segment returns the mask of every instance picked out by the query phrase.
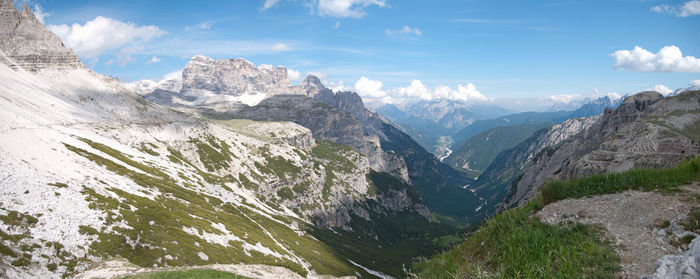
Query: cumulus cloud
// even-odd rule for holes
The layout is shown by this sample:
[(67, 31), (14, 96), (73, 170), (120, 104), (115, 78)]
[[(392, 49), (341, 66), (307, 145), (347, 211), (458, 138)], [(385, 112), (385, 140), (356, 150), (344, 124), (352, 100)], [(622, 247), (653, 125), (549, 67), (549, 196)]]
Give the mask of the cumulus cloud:
[(681, 50), (676, 46), (665, 46), (656, 53), (653, 53), (638, 46), (631, 50), (618, 50), (611, 54), (615, 61), (614, 66), (616, 69), (620, 69), (634, 71), (657, 72), (700, 72), (700, 59), (693, 56), (683, 56)]
[(466, 102), (478, 102), (491, 101), (492, 99), (487, 97), (480, 93), (472, 83), (460, 84), (454, 89), (448, 86), (441, 85), (431, 89), (426, 86), (422, 81), (415, 79), (406, 87), (400, 87), (389, 90), (384, 90), (382, 81), (372, 80), (362, 76), (355, 85), (355, 91), (368, 102), (373, 103), (399, 103), (414, 100), (423, 100), (427, 101), (443, 99)]
[(290, 69), (287, 70), (287, 71), (289, 79), (292, 81), (297, 81), (301, 80), (301, 73), (298, 71)]
[(140, 41), (145, 42), (167, 33), (156, 26), (139, 26), (130, 22), (124, 22), (109, 18), (99, 16), (83, 25), (75, 23), (71, 26), (65, 25), (49, 25), (47, 28), (58, 35), (68, 47), (72, 48), (77, 54), (90, 58), (96, 57), (108, 50), (115, 50), (125, 46), (130, 43)]
[(658, 85), (653, 86), (655, 87), (647, 88), (646, 90), (659, 92), (660, 93), (663, 95), (667, 95), (673, 92), (674, 91), (665, 86), (660, 84)]
[(155, 56), (154, 55), (151, 59), (146, 62), (147, 64), (158, 63), (162, 61), (161, 59)]
[(273, 45), (271, 49), (273, 50), (271, 51), (277, 52), (290, 51), (291, 49), (292, 48), (288, 45), (283, 43), (277, 43)]
[(413, 80), (408, 87), (402, 88), (397, 89), (398, 94), (397, 95), (401, 97), (414, 98), (418, 98), (424, 100), (432, 100), (433, 98), (432, 94), (430, 94), (427, 87), (419, 80)]
[(679, 17), (686, 17), (700, 14), (700, 1), (696, 0), (692, 1), (686, 2), (681, 6), (660, 5), (652, 7), (651, 10), (655, 12), (660, 13), (673, 14)]
[(383, 90), (382, 91), (383, 83), (377, 80), (372, 80), (362, 76), (355, 84), (355, 89), (359, 95), (363, 97), (376, 98), (380, 98), (386, 96), (387, 93)]
[(385, 32), (388, 35), (413, 35), (420, 36), (422, 35), (422, 31), (420, 29), (416, 28), (412, 28), (408, 26), (404, 26), (400, 29), (396, 30), (386, 29)]

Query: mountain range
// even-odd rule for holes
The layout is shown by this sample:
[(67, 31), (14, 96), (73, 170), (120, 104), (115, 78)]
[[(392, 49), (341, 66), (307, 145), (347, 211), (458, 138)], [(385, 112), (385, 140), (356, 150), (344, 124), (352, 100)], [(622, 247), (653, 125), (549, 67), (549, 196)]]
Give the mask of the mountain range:
[[(0, 142), (2, 197), (0, 208), (2, 276), (54, 278), (79, 274), (96, 263), (124, 260), (143, 267), (221, 264), (259, 264), (281, 266), (299, 275), (402, 276), (401, 266), (417, 256), (436, 252), (448, 242), (438, 240), (458, 232), (458, 226), (481, 221), (474, 213), (479, 198), (462, 186), (469, 179), (443, 164), (398, 129), (367, 108), (355, 92), (333, 92), (325, 88), (317, 77), (309, 76), (298, 86), (291, 86), (284, 67), (257, 66), (242, 59), (216, 60), (196, 55), (183, 69), (181, 81), (134, 87), (89, 70), (55, 35), (44, 28), (26, 6), (20, 14), (10, 0), (1, 2), (2, 44), (0, 51), (1, 133)], [(133, 93), (132, 88), (141, 90), (142, 95)]]
[(643, 92), (615, 100), (605, 97), (588, 101), (569, 111), (515, 113), (497, 106), (441, 100), (368, 108), (356, 92), (330, 90), (317, 76), (309, 75), (298, 85), (292, 85), (285, 66), (257, 65), (243, 58), (215, 59), (201, 55), (192, 56), (182, 70), (157, 81), (124, 82), (92, 71), (56, 35), (46, 29), (26, 5), (19, 12), (11, 0), (0, 0), (0, 267), (2, 278), (54, 278), (128, 275), (134, 268), (150, 271), (171, 268), (222, 268), (257, 278), (389, 278), (409, 276), (411, 263), (451, 247), (494, 215), (532, 200), (546, 182), (642, 168), (664, 168), (700, 155), (700, 91), (689, 89), (666, 97), (656, 92)]

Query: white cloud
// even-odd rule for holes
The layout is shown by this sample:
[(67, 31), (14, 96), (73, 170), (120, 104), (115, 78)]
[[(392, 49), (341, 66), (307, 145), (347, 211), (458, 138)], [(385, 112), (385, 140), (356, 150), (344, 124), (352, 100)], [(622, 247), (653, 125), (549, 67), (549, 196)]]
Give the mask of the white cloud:
[(487, 97), (477, 90), (476, 86), (472, 83), (460, 84), (454, 89), (448, 86), (440, 85), (432, 89), (426, 86), (422, 81), (415, 79), (406, 87), (400, 87), (387, 90), (383, 89), (383, 83), (378, 80), (373, 80), (363, 76), (355, 83), (354, 88), (348, 88), (343, 86), (343, 82), (335, 82), (323, 81), (326, 86), (335, 92), (342, 91), (346, 91), (354, 89), (363, 99), (366, 103), (375, 105), (403, 103), (419, 100), (423, 100), (427, 101), (443, 99), (466, 102), (488, 102), (493, 101), (493, 98)]
[[(567, 104), (572, 102), (581, 100), (584, 96), (577, 94), (561, 94), (559, 95), (551, 95), (546, 98), (550, 100), (559, 103), (563, 103)], [(597, 89), (594, 90), (597, 91)]]
[(416, 28), (412, 28), (408, 26), (403, 26), (401, 29), (397, 30), (386, 29), (385, 32), (388, 35), (413, 35), (420, 36), (422, 35), (422, 31), (420, 29)]
[(341, 23), (339, 21), (335, 21), (337, 22), (331, 27), (334, 29), (338, 29), (340, 27)]
[(323, 82), (324, 86), (330, 89), (334, 92), (340, 92), (351, 91), (354, 89), (353, 88), (346, 86), (345, 86), (343, 81), (336, 82), (324, 80), (321, 81)]
[(683, 56), (681, 50), (676, 46), (666, 46), (660, 49), (658, 53), (652, 53), (636, 45), (633, 50), (618, 50), (610, 55), (615, 59), (614, 68), (634, 71), (657, 72), (700, 72), (700, 59), (693, 56)]
[(700, 88), (700, 80), (692, 80), (690, 83), (691, 87), (698, 88)]
[(667, 87), (663, 85), (655, 85), (655, 86), (651, 88), (647, 88), (646, 90), (659, 92), (660, 93), (663, 95), (667, 95), (673, 92), (673, 90), (672, 90)]
[(130, 22), (123, 22), (113, 19), (99, 16), (83, 25), (75, 23), (71, 26), (65, 25), (49, 25), (47, 28), (57, 34), (67, 46), (73, 49), (77, 54), (90, 58), (96, 57), (106, 51), (118, 49), (133, 42), (141, 41), (145, 42), (167, 33), (155, 26), (138, 26)]
[(320, 16), (324, 16), (344, 18), (348, 17), (357, 18), (361, 18), (367, 14), (364, 10), (366, 7), (375, 5), (381, 7), (385, 7), (386, 5), (385, 0), (318, 0), (318, 13)]
[(363, 97), (376, 98), (380, 98), (386, 96), (386, 92), (382, 90), (383, 84), (381, 81), (373, 80), (367, 78), (363, 76), (355, 83), (355, 89), (359, 95)]
[(286, 44), (282, 43), (277, 43), (273, 45), (271, 49), (273, 52), (277, 52), (290, 51), (291, 49), (291, 47)]
[(265, 10), (274, 7), (280, 1), (278, 0), (265, 0), (265, 1), (261, 10)]
[[(322, 16), (341, 18), (363, 18), (366, 14), (365, 9), (370, 6), (387, 7), (386, 0), (286, 0), (302, 4), (310, 9), (312, 14), (316, 14)], [(259, 9), (262, 11), (272, 8), (279, 4), (282, 0), (265, 0), (262, 7)]]
[(153, 56), (150, 60), (146, 62), (147, 64), (158, 63), (162, 61), (161, 59), (155, 56)]
[(291, 82), (292, 81), (297, 81), (301, 80), (301, 73), (298, 71), (293, 70), (291, 69), (287, 69), (288, 76)]
[(429, 92), (427, 87), (419, 80), (414, 79), (408, 87), (402, 88), (397, 89), (398, 94), (397, 95), (401, 97), (410, 98), (418, 98), (424, 100), (432, 100), (433, 96)]
[(207, 30), (211, 29), (211, 28), (215, 22), (216, 21), (205, 21), (193, 26), (189, 26), (185, 27), (185, 31), (198, 30)]
[(696, 0), (686, 2), (681, 6), (677, 6), (661, 5), (652, 7), (651, 10), (655, 12), (660, 13), (674, 14), (679, 17), (686, 17), (700, 14), (700, 1)]

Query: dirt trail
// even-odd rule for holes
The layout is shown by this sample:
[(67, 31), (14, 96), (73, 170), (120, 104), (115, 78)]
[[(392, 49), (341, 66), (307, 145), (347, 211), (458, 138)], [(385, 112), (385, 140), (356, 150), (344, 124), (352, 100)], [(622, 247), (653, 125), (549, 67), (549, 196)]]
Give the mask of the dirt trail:
[(682, 254), (686, 246), (676, 247), (669, 243), (691, 232), (684, 232), (679, 223), (685, 219), (692, 208), (700, 206), (696, 197), (700, 192), (700, 184), (696, 183), (682, 186), (682, 193), (666, 194), (655, 192), (628, 191), (617, 194), (604, 195), (587, 198), (564, 200), (548, 205), (536, 214), (546, 223), (555, 224), (571, 221), (583, 223), (600, 225), (605, 228), (605, 237), (611, 241), (621, 258), (622, 269), (621, 276), (625, 278), (638, 278), (646, 274), (653, 274), (658, 265), (658, 260), (666, 254)]

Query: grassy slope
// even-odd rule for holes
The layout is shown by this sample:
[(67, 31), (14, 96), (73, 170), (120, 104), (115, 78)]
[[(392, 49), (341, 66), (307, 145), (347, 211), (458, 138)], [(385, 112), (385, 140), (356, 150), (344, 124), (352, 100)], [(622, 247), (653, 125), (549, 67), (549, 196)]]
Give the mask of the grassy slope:
[(490, 220), (464, 242), (453, 248), (429, 260), (414, 264), (413, 268), (417, 275), (422, 278), (615, 278), (614, 272), (619, 269), (619, 259), (612, 248), (604, 241), (600, 240), (599, 231), (596, 227), (579, 224), (555, 225), (545, 224), (530, 214), (549, 203), (559, 200), (594, 195), (617, 193), (630, 189), (655, 190), (672, 190), (679, 185), (700, 180), (700, 158), (695, 158), (672, 168), (657, 170), (632, 170), (617, 174), (600, 175), (566, 181), (553, 181), (543, 187), (540, 195), (525, 206), (505, 211)]

